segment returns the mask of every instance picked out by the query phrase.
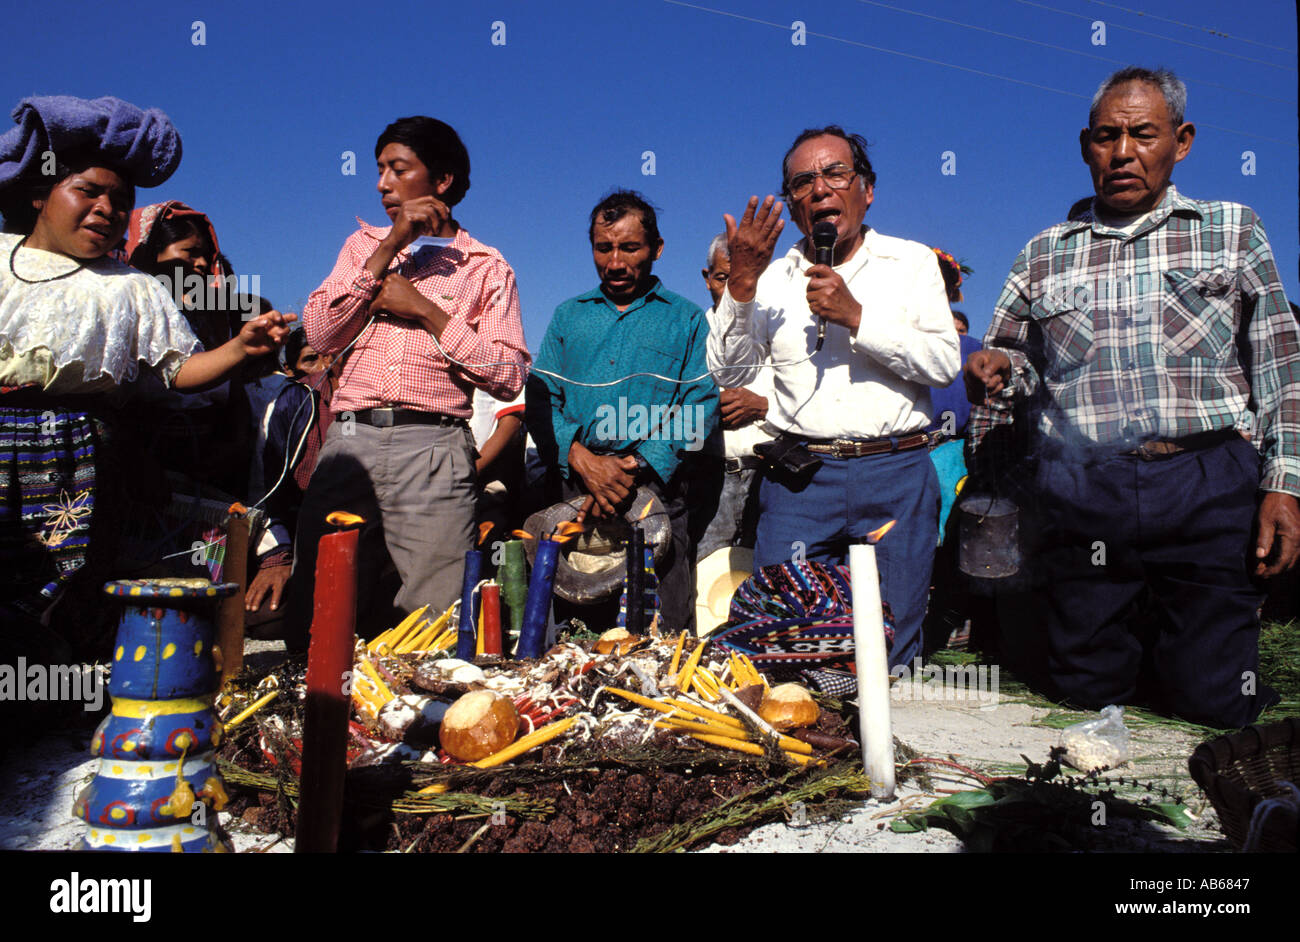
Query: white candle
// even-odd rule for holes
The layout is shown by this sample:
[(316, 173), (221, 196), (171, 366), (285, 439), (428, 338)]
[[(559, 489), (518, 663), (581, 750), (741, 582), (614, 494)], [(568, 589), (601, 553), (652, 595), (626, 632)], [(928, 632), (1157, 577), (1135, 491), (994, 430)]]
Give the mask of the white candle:
[(874, 546), (870, 544), (851, 544), (849, 556), (854, 628), (855, 661), (858, 690), (859, 717), (864, 769), (871, 782), (871, 795), (878, 799), (892, 798), (895, 790), (894, 748), (891, 729), (888, 667), (878, 572)]

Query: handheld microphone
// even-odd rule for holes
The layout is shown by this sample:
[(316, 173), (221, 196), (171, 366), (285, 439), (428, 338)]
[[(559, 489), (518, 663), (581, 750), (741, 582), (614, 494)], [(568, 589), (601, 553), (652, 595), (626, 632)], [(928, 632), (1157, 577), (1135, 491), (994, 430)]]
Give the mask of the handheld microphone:
[[(833, 255), (834, 247), (838, 237), (838, 233), (834, 223), (824, 220), (813, 226), (811, 237), (815, 253), (814, 258), (815, 264), (831, 266), (833, 262)], [(826, 323), (825, 318), (819, 319), (816, 347), (814, 352), (819, 352), (823, 347), (825, 336)]]

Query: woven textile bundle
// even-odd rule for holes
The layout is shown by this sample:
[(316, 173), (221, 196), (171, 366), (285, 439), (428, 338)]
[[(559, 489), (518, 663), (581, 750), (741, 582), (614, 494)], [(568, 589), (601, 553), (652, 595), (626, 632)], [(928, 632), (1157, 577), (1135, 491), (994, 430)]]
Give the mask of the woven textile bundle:
[[(800, 677), (824, 692), (847, 695), (857, 687), (848, 672), (853, 670), (854, 654), (852, 606), (848, 566), (829, 566), (804, 559), (765, 567), (740, 585), (733, 596), (728, 621), (713, 638), (717, 642), (749, 656), (755, 666), (779, 679)], [(892, 611), (884, 604), (884, 628), (888, 645), (893, 643), (894, 631)]]

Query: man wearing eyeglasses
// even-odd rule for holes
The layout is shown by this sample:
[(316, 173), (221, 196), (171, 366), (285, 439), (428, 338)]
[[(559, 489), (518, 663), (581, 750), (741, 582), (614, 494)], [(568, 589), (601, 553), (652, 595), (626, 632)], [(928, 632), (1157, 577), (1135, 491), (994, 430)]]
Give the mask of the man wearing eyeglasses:
[[(931, 419), (930, 388), (950, 385), (960, 370), (958, 341), (936, 257), (927, 246), (879, 234), (862, 222), (874, 198), (875, 178), (862, 137), (832, 126), (802, 132), (783, 160), (783, 192), (803, 238), (781, 259), (770, 262), (782, 228), (782, 203), (752, 196), (739, 222), (725, 215), (732, 270), (708, 343), (709, 364), (720, 387), (745, 386), (770, 358), (775, 375), (767, 422), (793, 457), (768, 463), (760, 489), (755, 568), (801, 557), (826, 563), (845, 563), (849, 544), (892, 519), (899, 523), (877, 546), (884, 599), (891, 605), (897, 624), (890, 665), (907, 667), (920, 652), (922, 622), (937, 537), (938, 487), (924, 432)], [(835, 225), (832, 265), (816, 264), (811, 231), (822, 220)]]

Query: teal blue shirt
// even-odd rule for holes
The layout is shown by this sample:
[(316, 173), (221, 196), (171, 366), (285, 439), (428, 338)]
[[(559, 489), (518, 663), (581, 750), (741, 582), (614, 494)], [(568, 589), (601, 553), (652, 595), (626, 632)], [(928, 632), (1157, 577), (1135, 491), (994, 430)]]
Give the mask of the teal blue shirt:
[[(663, 287), (657, 277), (648, 292), (620, 312), (598, 288), (559, 304), (546, 333), (526, 391), (526, 420), (542, 461), (569, 477), (568, 451), (575, 440), (597, 453), (639, 454), (665, 484), (688, 453), (699, 452), (719, 422), (718, 393), (706, 363), (707, 321), (700, 307)], [(605, 383), (639, 373), (655, 373), (669, 380), (641, 374), (611, 385), (593, 388), (564, 381), (541, 371), (584, 383)]]

